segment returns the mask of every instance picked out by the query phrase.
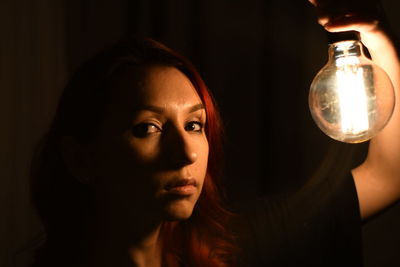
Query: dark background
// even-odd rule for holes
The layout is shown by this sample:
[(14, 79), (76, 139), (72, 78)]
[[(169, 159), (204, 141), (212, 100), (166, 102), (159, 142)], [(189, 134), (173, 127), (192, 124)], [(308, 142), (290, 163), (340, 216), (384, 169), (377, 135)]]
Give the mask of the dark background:
[[(45, 130), (53, 115), (57, 100), (66, 81), (79, 64), (106, 46), (125, 36), (134, 34), (152, 37), (180, 52), (192, 60), (215, 95), (221, 109), (226, 128), (226, 181), (228, 197), (233, 201), (262, 194), (271, 194), (295, 190), (322, 165), (337, 168), (357, 165), (365, 155), (366, 145), (347, 145), (331, 140), (318, 130), (309, 113), (307, 99), (309, 86), (315, 74), (325, 64), (327, 57), (327, 45), (323, 29), (317, 24), (313, 7), (305, 0), (158, 0), (71, 0), (24, 0), (6, 1), (2, 0), (0, 6), (0, 149), (0, 267), (26, 266), (30, 259), (24, 252), (34, 246), (41, 231), (40, 223), (29, 204), (28, 171), (33, 147)], [(400, 229), (400, 207), (396, 206), (364, 225), (364, 250), (366, 266), (400, 266)], [(395, 32), (399, 35), (400, 23), (397, 13), (400, 3), (395, 0), (383, 0), (384, 7)]]

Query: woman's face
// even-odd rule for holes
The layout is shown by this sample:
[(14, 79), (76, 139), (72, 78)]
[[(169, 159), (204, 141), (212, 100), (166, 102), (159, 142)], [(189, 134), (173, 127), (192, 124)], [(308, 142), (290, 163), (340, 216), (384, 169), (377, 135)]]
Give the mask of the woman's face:
[(129, 213), (142, 212), (155, 216), (160, 215), (162, 220), (176, 220), (189, 218), (201, 192), (206, 173), (208, 156), (208, 144), (204, 129), (206, 118), (204, 107), (201, 100), (192, 84), (186, 76), (175, 68), (163, 66), (154, 66), (139, 70), (133, 68), (123, 73), (114, 84), (106, 117), (100, 128), (98, 136), (91, 145), (91, 168), (95, 181), (94, 186), (96, 198), (109, 205), (115, 205), (123, 212)]

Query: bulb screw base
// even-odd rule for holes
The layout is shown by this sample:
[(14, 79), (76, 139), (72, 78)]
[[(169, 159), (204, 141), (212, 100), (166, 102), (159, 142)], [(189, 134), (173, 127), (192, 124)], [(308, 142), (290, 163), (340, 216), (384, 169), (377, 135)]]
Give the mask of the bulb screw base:
[(356, 31), (346, 31), (342, 32), (326, 32), (328, 43), (331, 44), (342, 41), (347, 41), (352, 40), (359, 41), (361, 40), (360, 35), (360, 33)]

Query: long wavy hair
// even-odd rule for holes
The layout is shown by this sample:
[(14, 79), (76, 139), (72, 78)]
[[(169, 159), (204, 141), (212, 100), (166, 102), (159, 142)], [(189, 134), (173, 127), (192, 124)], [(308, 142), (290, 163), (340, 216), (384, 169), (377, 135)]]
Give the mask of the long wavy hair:
[(112, 88), (112, 82), (124, 71), (131, 66), (140, 67), (155, 65), (163, 65), (177, 68), (188, 77), (194, 86), (205, 107), (207, 119), (205, 130), (209, 146), (209, 157), (207, 171), (202, 192), (190, 218), (184, 221), (164, 222), (161, 229), (163, 244), (162, 260), (164, 266), (235, 266), (236, 247), (233, 236), (225, 227), (233, 215), (224, 207), (221, 195), (221, 188), (222, 130), (221, 119), (213, 97), (195, 68), (188, 60), (165, 46), (151, 39), (132, 38), (120, 42), (92, 58), (76, 71), (67, 85), (61, 97), (55, 117), (48, 132), (40, 144), (33, 162), (31, 186), (33, 203), (40, 217), (42, 218), (46, 233), (46, 243), (37, 251), (36, 266), (69, 266), (85, 262), (87, 255), (87, 241), (84, 234), (89, 226), (85, 221), (93, 214), (93, 205), (90, 191), (87, 185), (80, 183), (70, 174), (63, 161), (60, 149), (60, 143), (63, 136), (73, 136), (79, 143), (87, 143), (95, 137), (99, 125), (105, 115), (108, 97)]

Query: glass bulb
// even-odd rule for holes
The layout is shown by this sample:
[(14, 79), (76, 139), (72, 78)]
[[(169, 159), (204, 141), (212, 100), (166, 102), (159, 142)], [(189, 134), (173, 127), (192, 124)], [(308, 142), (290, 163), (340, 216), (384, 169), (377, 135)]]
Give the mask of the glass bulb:
[(336, 42), (329, 45), (329, 59), (327, 64), (321, 69), (312, 82), (309, 94), (309, 105), (312, 116), (319, 128), (326, 134), (336, 140), (348, 143), (357, 143), (369, 140), (385, 127), (393, 112), (395, 103), (394, 90), (391, 82), (388, 76), (380, 67), (364, 56), (361, 42), (357, 40), (349, 40)]

